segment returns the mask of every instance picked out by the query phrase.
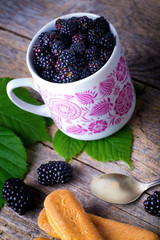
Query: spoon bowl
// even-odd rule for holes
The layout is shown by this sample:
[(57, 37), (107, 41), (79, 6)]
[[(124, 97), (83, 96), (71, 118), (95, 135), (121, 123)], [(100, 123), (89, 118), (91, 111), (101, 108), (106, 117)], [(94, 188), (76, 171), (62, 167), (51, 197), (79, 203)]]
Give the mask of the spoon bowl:
[(90, 186), (92, 194), (101, 199), (108, 202), (118, 204), (127, 204), (132, 202), (139, 198), (142, 193), (149, 188), (156, 185), (160, 184), (160, 179), (154, 181), (149, 183), (142, 183), (133, 178), (126, 175), (115, 173), (108, 173), (110, 174), (105, 174), (100, 176), (96, 178), (92, 181)]

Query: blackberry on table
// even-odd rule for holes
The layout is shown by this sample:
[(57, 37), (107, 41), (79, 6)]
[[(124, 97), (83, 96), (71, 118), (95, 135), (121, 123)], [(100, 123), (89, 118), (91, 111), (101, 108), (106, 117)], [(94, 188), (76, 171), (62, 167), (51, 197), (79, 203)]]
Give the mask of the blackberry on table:
[(68, 67), (69, 66), (76, 67), (76, 59), (74, 51), (73, 51), (69, 49), (64, 49), (66, 50), (63, 50), (59, 58), (59, 59), (61, 63), (61, 67), (64, 68)]
[(98, 27), (99, 28), (102, 30), (103, 30), (104, 33), (106, 33), (110, 31), (109, 26), (109, 24), (107, 20), (102, 16), (100, 17), (95, 19), (94, 22), (94, 27)]
[(2, 197), (6, 199), (7, 201), (7, 205), (10, 207), (20, 215), (22, 215), (26, 213), (26, 212), (34, 207), (34, 201), (32, 195), (33, 195), (30, 187), (23, 182), (23, 181), (18, 178), (9, 178), (5, 183), (3, 187), (2, 193)]
[(102, 61), (98, 60), (92, 60), (94, 61), (90, 61), (89, 64), (89, 70), (90, 70), (92, 74), (98, 71), (104, 64)]
[(87, 16), (83, 16), (79, 18), (78, 21), (78, 26), (81, 31), (86, 31), (93, 27), (93, 19), (87, 17)]
[(154, 195), (151, 195), (148, 197), (147, 198), (144, 202), (143, 205), (144, 203), (144, 207), (145, 211), (152, 215), (154, 215), (160, 217), (160, 191), (156, 191), (152, 194)]
[(66, 183), (71, 180), (71, 179), (73, 175), (73, 170), (70, 164), (63, 161), (49, 161), (48, 163), (40, 165), (41, 166), (37, 169), (38, 177), (38, 182), (43, 185), (51, 185), (55, 183)]
[(106, 33), (108, 34), (103, 35), (99, 42), (102, 48), (107, 48), (105, 49), (113, 50), (113, 49), (115, 45), (115, 39), (112, 33), (110, 32)]
[(76, 42), (72, 44), (71, 43), (70, 49), (75, 52), (76, 55), (78, 56), (82, 56), (84, 53), (85, 49), (85, 45), (82, 41), (80, 42)]

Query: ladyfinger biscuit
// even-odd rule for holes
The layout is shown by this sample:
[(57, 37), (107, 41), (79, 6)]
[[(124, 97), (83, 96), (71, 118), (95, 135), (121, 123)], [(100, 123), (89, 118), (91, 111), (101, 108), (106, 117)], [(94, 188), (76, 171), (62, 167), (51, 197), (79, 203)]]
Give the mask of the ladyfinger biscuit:
[[(116, 239), (123, 240), (159, 240), (159, 238), (156, 234), (144, 229), (137, 227), (131, 225), (125, 224), (108, 219), (106, 219), (90, 214), (88, 214), (88, 215), (97, 229), (99, 233), (104, 240), (118, 240)], [(40, 214), (38, 220), (38, 224), (40, 228), (50, 235), (54, 237), (59, 239), (59, 237), (49, 223), (46, 214), (45, 209), (43, 209)]]
[(48, 220), (50, 224), (62, 240), (93, 240), (91, 239), (98, 240), (102, 240), (102, 239), (97, 230), (85, 212), (81, 204), (80, 203), (73, 194), (73, 193), (66, 189), (61, 189), (53, 192), (47, 196), (44, 202), (44, 204)]
[(88, 214), (93, 223), (96, 227), (103, 239), (110, 240), (153, 240), (159, 240), (159, 237), (154, 233), (150, 231), (131, 225), (118, 222), (109, 219), (105, 219), (101, 217), (100, 217), (90, 214)]
[(58, 238), (59, 240), (59, 237), (55, 231), (51, 226), (48, 221), (48, 219), (46, 214), (45, 207), (40, 213), (38, 219), (38, 224), (39, 228), (46, 232), (47, 234), (55, 238)]

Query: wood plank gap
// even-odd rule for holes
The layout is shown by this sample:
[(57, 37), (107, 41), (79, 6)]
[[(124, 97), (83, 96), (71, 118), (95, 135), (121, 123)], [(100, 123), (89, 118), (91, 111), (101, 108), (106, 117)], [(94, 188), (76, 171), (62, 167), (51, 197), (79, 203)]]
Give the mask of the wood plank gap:
[(0, 31), (1, 30), (14, 34), (18, 36), (26, 39), (31, 41), (32, 39), (31, 38), (16, 32), (6, 28), (2, 27), (0, 27)]

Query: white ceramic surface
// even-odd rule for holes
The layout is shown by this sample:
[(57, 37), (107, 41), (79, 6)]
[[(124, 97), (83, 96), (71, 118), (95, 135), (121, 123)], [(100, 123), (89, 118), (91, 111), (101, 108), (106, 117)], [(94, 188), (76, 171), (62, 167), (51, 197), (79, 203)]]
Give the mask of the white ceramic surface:
[[(41, 32), (53, 30), (57, 18), (43, 27), (34, 37), (29, 45), (26, 57), (27, 65), (32, 76), (32, 78), (25, 78), (15, 79), (9, 82), (7, 86), (7, 92), (9, 97), (16, 105), (25, 110), (33, 113), (47, 117), (51, 117), (54, 121), (59, 129), (67, 135), (74, 138), (82, 140), (90, 140), (101, 139), (114, 133), (123, 127), (128, 122), (134, 110), (136, 101), (134, 88), (122, 50), (117, 32), (110, 22), (110, 28), (116, 39), (116, 45), (110, 58), (108, 61), (100, 70), (88, 77), (72, 83), (61, 84), (49, 82), (38, 76), (34, 68), (32, 58), (33, 60), (33, 46), (37, 40)], [(26, 87), (24, 86), (30, 87), (39, 92), (43, 99), (45, 104), (41, 106), (36, 106), (26, 103), (15, 96), (12, 89), (19, 87)], [(74, 13), (59, 17), (67, 19), (74, 16), (79, 17), (84, 15), (94, 19), (100, 16), (90, 13)]]

